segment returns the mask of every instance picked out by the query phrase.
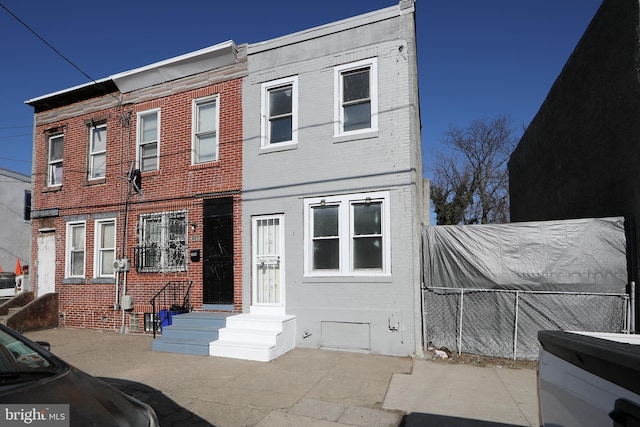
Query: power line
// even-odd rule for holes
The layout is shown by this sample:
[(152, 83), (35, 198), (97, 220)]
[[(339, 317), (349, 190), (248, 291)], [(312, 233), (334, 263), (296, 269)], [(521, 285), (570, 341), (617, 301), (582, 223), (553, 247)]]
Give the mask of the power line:
[(30, 134), (26, 134), (12, 135), (0, 135), (0, 139), (4, 139), (15, 138), (27, 136), (32, 136), (31, 132)]
[[(40, 35), (26, 23), (5, 6), (4, 4), (0, 2), (0, 7), (2, 8), (11, 16), (21, 24), (29, 31), (40, 40), (60, 57), (68, 63), (78, 71), (89, 80), (98, 86), (104, 89), (107, 94), (111, 93), (105, 89), (103, 85), (99, 83), (89, 75), (85, 72), (77, 65), (64, 55), (50, 43)], [(115, 99), (120, 100), (112, 94), (111, 94)]]
[(27, 163), (31, 163), (31, 160), (17, 159), (12, 158), (0, 157), (0, 160), (12, 161), (19, 162)]

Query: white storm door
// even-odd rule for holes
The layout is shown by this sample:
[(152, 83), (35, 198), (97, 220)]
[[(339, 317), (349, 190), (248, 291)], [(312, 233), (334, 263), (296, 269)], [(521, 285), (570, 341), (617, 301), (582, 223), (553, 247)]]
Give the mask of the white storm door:
[(37, 237), (37, 251), (36, 296), (39, 297), (45, 294), (55, 292), (55, 270), (56, 266), (55, 251), (55, 235), (53, 234)]
[(284, 215), (270, 215), (266, 216), (254, 217), (252, 227), (253, 231), (252, 280), (252, 306), (266, 308), (270, 307), (284, 309), (284, 303)]

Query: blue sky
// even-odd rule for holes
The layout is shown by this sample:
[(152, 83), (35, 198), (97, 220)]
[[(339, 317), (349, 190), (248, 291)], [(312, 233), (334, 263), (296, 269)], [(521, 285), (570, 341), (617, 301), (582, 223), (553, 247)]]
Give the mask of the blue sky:
[[(464, 127), (474, 119), (506, 114), (511, 116), (517, 138), (530, 122), (599, 6), (602, 0), (417, 0), (417, 36), (421, 107), (424, 175), (430, 177), (430, 155), (439, 145), (445, 131), (452, 125)], [(95, 80), (233, 39), (237, 44), (258, 42), (397, 4), (394, 0), (324, 0), (320, 2), (304, 2), (289, 0), (226, 2), (183, 0), (179, 2), (159, 2), (111, 0), (107, 4), (74, 0), (41, 1), (29, 0), (0, 0), (1, 4), (10, 10), (86, 74)], [(2, 55), (0, 86), (0, 167), (30, 175), (33, 110), (23, 101), (88, 82), (88, 78), (59, 56), (0, 7), (0, 51)]]

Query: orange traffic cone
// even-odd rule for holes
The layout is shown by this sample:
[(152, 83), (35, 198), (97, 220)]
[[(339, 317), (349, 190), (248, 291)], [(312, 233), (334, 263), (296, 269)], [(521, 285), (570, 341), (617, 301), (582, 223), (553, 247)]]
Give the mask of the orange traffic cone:
[(22, 269), (22, 267), (19, 259), (17, 259), (16, 264), (15, 272), (16, 276), (19, 276), (23, 274)]
[(0, 268), (0, 273), (4, 272), (3, 271), (1, 265)]

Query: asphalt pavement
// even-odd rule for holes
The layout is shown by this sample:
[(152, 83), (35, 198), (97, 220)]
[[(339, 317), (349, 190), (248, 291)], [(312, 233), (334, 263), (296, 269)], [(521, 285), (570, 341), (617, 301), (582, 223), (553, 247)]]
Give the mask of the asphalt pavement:
[(269, 363), (204, 356), (197, 356), (151, 351), (151, 336), (77, 329), (51, 329), (25, 333), (30, 339), (49, 341), (52, 352), (78, 368), (153, 406), (162, 426), (270, 427), (375, 426), (426, 426), (481, 427), (536, 426), (538, 422), (535, 369), (512, 369), (494, 365), (485, 367), (437, 362), (407, 358), (313, 349), (297, 348)]

